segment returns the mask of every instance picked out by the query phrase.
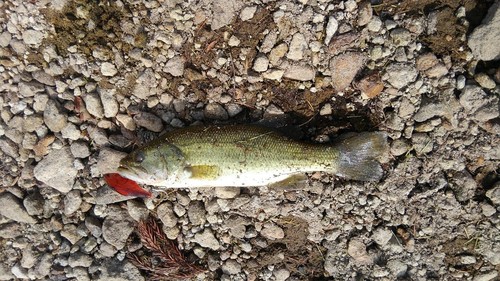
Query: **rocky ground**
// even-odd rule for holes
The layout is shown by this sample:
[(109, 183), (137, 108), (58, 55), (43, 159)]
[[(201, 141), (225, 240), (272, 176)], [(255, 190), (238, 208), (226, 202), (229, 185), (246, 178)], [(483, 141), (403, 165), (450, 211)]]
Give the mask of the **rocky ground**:
[[(65, 280), (149, 280), (153, 275), (131, 262), (131, 252), (146, 259), (152, 254), (144, 247), (137, 230), (138, 222), (150, 216), (159, 218), (164, 235), (176, 243), (188, 260), (202, 269), (192, 278), (198, 280), (398, 280), (498, 280), (500, 272), (500, 183), (499, 108), (500, 76), (500, 5), (498, 1), (451, 0), (365, 1), (286, 0), (276, 1), (187, 1), (173, 0), (163, 1), (1, 0), (0, 5), (0, 108), (0, 181), (0, 280), (26, 279)], [(215, 124), (256, 122), (299, 127), (304, 140), (326, 142), (345, 132), (384, 130), (390, 135), (391, 158), (384, 166), (387, 175), (378, 183), (365, 183), (343, 180), (327, 174), (312, 173), (306, 185), (277, 188), (262, 187), (155, 191), (154, 199), (135, 199), (116, 194), (104, 183), (103, 174), (113, 172), (120, 158), (137, 146), (163, 132), (197, 123)]]

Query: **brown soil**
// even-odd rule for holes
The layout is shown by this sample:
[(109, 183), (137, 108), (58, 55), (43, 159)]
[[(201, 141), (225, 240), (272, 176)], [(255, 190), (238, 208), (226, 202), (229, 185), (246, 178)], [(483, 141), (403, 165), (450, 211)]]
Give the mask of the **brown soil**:
[[(285, 234), (284, 238), (273, 242), (267, 247), (259, 252), (259, 256), (255, 260), (258, 265), (256, 272), (270, 265), (274, 265), (277, 268), (283, 266), (290, 271), (291, 275), (299, 280), (311, 280), (317, 278), (321, 278), (323, 274), (324, 255), (326, 254), (326, 250), (323, 246), (312, 243), (307, 239), (308, 233), (308, 222), (302, 219), (292, 216), (282, 217), (277, 223), (284, 229)], [(278, 254), (284, 254), (284, 260), (276, 259)]]

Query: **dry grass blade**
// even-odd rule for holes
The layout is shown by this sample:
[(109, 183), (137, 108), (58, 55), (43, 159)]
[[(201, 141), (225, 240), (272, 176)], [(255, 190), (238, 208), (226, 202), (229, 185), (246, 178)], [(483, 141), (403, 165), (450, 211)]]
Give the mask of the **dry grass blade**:
[(154, 218), (150, 218), (139, 223), (138, 230), (141, 240), (146, 250), (144, 254), (140, 256), (135, 253), (129, 256), (130, 261), (140, 269), (144, 271), (148, 274), (148, 280), (174, 280), (172, 279), (183, 280), (188, 279), (205, 270), (205, 269), (187, 260), (186, 256), (181, 252), (175, 242), (167, 237), (158, 223)]

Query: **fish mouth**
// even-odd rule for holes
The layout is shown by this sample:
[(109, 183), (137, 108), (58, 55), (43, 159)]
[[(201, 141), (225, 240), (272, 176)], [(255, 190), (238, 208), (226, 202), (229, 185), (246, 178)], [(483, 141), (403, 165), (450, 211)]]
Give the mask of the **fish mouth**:
[(144, 180), (141, 176), (141, 174), (147, 174), (145, 170), (140, 167), (131, 167), (119, 166), (117, 170), (118, 173), (122, 176), (126, 178), (137, 182), (141, 182)]

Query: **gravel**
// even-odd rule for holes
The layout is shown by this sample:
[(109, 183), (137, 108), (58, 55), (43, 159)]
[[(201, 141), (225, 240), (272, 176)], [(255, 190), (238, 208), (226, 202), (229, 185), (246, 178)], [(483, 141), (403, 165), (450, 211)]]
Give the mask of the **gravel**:
[[(279, 2), (209, 1), (162, 1), (97, 3), (68, 1), (10, 1), (0, 4), (4, 19), (0, 36), (0, 108), (0, 194), (1, 280), (148, 280), (153, 277), (129, 261), (132, 252), (148, 260), (149, 250), (140, 241), (137, 224), (149, 216), (157, 217), (162, 231), (179, 246), (180, 251), (205, 270), (192, 280), (301, 280), (326, 279), (497, 280), (500, 253), (498, 209), (500, 205), (498, 130), (500, 71), (495, 63), (498, 58), (498, 4), (493, 1), (454, 1), (428, 6), (422, 14), (422, 2), (388, 5), (387, 1), (283, 1)], [(384, 175), (379, 182), (359, 182), (338, 178), (328, 173), (311, 172), (306, 180), (292, 186), (171, 189), (144, 187), (154, 193), (152, 198), (124, 197), (107, 186), (102, 175), (115, 172), (120, 160), (131, 151), (166, 132), (193, 125), (242, 124), (270, 125), (307, 142), (334, 143), (337, 137), (347, 132), (386, 131), (391, 149), (384, 159)]]

